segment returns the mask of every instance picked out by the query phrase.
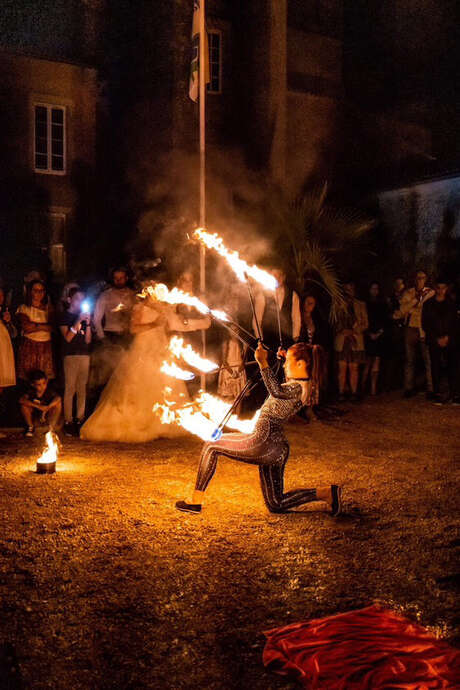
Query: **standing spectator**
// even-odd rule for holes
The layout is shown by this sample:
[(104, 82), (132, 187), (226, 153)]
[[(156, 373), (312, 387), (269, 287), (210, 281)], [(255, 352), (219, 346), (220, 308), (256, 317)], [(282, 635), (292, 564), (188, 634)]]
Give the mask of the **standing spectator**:
[[(8, 306), (5, 306), (5, 294), (4, 289), (0, 286), (0, 398), (4, 388), (15, 386), (16, 382), (14, 355), (12, 344), (12, 338), (16, 337), (17, 332), (12, 322)], [(5, 436), (0, 432), (0, 438)]]
[(339, 401), (345, 400), (345, 389), (347, 381), (347, 374), (349, 374), (349, 381), (351, 392), (351, 399), (354, 403), (359, 401), (358, 389), (359, 379), (359, 365), (365, 363), (364, 333), (368, 327), (368, 317), (365, 303), (355, 298), (355, 284), (351, 281), (344, 284), (344, 292), (347, 308), (338, 323), (334, 346), (338, 361), (338, 377)]
[(403, 384), (405, 349), (405, 338), (404, 319), (401, 315), (401, 302), (405, 289), (405, 283), (403, 277), (398, 277), (394, 280), (393, 287), (393, 291), (388, 300), (388, 306), (390, 314), (387, 337), (388, 358), (386, 370), (386, 390), (400, 389)]
[(374, 282), (370, 285), (368, 298), (366, 304), (369, 325), (365, 335), (366, 363), (363, 376), (363, 392), (370, 375), (370, 383), (371, 395), (375, 396), (377, 393), (377, 389), (381, 360), (384, 354), (385, 342), (384, 336), (388, 321), (388, 310), (386, 304), (380, 295), (380, 286), (378, 282)]
[[(68, 309), (61, 314), (59, 321), (60, 330), (62, 337), (62, 351), (65, 383), (64, 400), (64, 434), (78, 436), (82, 424), (84, 420), (86, 403), (86, 389), (88, 380), (90, 359), (89, 351), (92, 335), (90, 322), (91, 318), (87, 310), (83, 310), (85, 295), (79, 287), (74, 287), (69, 290), (68, 297)], [(73, 410), (74, 396), (76, 396), (76, 417), (74, 422)]]
[(317, 301), (314, 295), (309, 294), (303, 299), (301, 314), (301, 326), (299, 338), (300, 342), (304, 342), (311, 345), (316, 344), (321, 345), (326, 352), (330, 349), (329, 334), (329, 330), (327, 325), (320, 314), (317, 305)]
[(457, 311), (455, 303), (447, 297), (448, 283), (441, 278), (437, 280), (435, 296), (429, 299), (424, 303), (422, 311), (422, 327), (426, 334), (426, 339), (430, 354), (434, 397), (435, 404), (443, 404), (443, 400), (440, 395), (440, 387), (442, 368), (446, 365), (449, 389), (449, 395), (446, 402), (460, 403), (460, 395), (458, 377), (459, 368), (457, 346), (458, 325), (457, 318)]
[[(299, 339), (300, 342), (304, 342), (310, 345), (321, 345), (323, 352), (322, 356), (323, 364), (323, 372), (321, 389), (320, 394), (320, 403), (324, 402), (328, 387), (329, 361), (330, 357), (331, 343), (330, 331), (328, 323), (324, 320), (319, 311), (316, 297), (311, 294), (307, 294), (303, 301), (301, 311), (301, 317), (302, 321)], [(313, 410), (316, 415), (320, 415), (320, 409), (317, 404)]]
[(33, 370), (42, 370), (46, 375), (47, 379), (55, 379), (55, 373), (52, 348), (53, 312), (47, 293), (45, 283), (40, 280), (33, 280), (27, 284), (25, 303), (20, 306), (17, 311), (21, 327), (21, 340), (18, 352), (18, 377), (24, 380), (28, 380), (29, 373)]
[(42, 424), (47, 424), (49, 429), (53, 431), (59, 427), (62, 407), (61, 398), (57, 394), (43, 371), (39, 370), (30, 371), (29, 379), (30, 385), (28, 391), (19, 399), (22, 416), (27, 424), (25, 434), (28, 438), (34, 435), (36, 421), (39, 420)]
[[(286, 284), (286, 275), (284, 270), (277, 268), (270, 271), (279, 284), (275, 292), (267, 292), (259, 291), (255, 299), (255, 310), (261, 329), (264, 343), (276, 352), (280, 344), (278, 318), (278, 309), (280, 321), (283, 344), (287, 348), (299, 339), (301, 327), (300, 301), (297, 293)], [(258, 338), (257, 327), (254, 318), (253, 323), (253, 331)]]
[(105, 337), (114, 344), (125, 348), (129, 342), (129, 327), (132, 309), (135, 301), (135, 293), (128, 285), (128, 275), (127, 270), (123, 267), (119, 267), (114, 269), (111, 275), (111, 287), (101, 293), (97, 300), (94, 312), (94, 325), (97, 337), (102, 341)]
[(401, 300), (400, 310), (393, 314), (394, 319), (404, 319), (405, 327), (405, 361), (404, 384), (404, 397), (409, 398), (416, 394), (415, 381), (415, 370), (417, 353), (419, 349), (423, 359), (425, 370), (427, 398), (432, 400), (433, 394), (433, 388), (429, 350), (426, 343), (421, 321), (421, 317), (423, 304), (435, 294), (433, 289), (426, 285), (427, 277), (425, 271), (421, 270), (416, 273), (415, 286), (405, 290)]
[[(247, 382), (247, 378), (245, 364), (245, 359), (247, 348), (241, 344), (239, 340), (231, 335), (229, 331), (223, 335), (222, 344), (222, 362), (219, 373), (218, 380), (218, 395), (223, 398), (233, 403), (236, 397), (240, 394)], [(223, 305), (225, 310), (233, 319), (238, 320), (239, 295), (237, 287), (235, 283), (231, 286), (229, 296)], [(242, 406), (242, 401), (235, 410), (235, 414), (239, 414)]]

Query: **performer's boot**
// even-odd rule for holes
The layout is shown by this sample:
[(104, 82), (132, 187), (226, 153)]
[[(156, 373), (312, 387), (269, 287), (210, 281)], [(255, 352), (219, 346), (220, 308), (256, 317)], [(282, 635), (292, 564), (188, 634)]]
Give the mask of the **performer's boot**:
[(200, 513), (202, 509), (202, 503), (204, 495), (204, 491), (199, 491), (195, 490), (193, 493), (192, 501), (189, 503), (185, 501), (180, 501), (176, 502), (175, 507), (179, 510), (183, 512)]
[(340, 486), (336, 485), (332, 485), (325, 489), (317, 489), (316, 491), (318, 500), (325, 500), (330, 507), (330, 515), (334, 517), (338, 516), (341, 512), (342, 508), (342, 490)]

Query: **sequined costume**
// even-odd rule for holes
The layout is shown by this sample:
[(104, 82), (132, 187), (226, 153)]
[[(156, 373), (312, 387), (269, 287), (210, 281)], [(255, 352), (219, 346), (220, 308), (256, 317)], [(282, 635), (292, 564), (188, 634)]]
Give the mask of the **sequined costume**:
[(215, 472), (219, 455), (250, 464), (258, 465), (262, 491), (266, 505), (271, 512), (281, 513), (317, 499), (315, 489), (298, 489), (284, 493), (284, 470), (289, 454), (289, 445), (283, 431), (284, 424), (302, 408), (302, 386), (292, 381), (281, 385), (270, 368), (264, 368), (262, 372), (262, 377), (269, 394), (262, 407), (260, 416), (252, 434), (224, 434), (219, 441), (211, 442), (204, 445), (201, 456), (195, 490), (205, 491)]

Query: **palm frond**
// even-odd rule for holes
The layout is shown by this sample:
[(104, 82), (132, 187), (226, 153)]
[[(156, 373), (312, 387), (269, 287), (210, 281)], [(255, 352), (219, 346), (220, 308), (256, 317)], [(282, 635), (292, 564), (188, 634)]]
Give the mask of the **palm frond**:
[(332, 262), (319, 245), (313, 242), (307, 242), (304, 248), (304, 274), (303, 278), (320, 285), (328, 294), (331, 300), (331, 304), (330, 317), (332, 322), (336, 322), (341, 313), (345, 310), (346, 306), (341, 283)]

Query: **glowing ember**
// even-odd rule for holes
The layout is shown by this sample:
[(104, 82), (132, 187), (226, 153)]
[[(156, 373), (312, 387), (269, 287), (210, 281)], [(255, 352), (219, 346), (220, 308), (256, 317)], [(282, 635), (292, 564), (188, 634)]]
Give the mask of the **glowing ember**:
[(154, 286), (150, 285), (144, 288), (138, 296), (142, 298), (149, 296), (158, 301), (174, 305), (177, 304), (185, 304), (194, 307), (201, 313), (205, 315), (212, 315), (217, 319), (223, 321), (230, 321), (229, 317), (222, 310), (212, 310), (204, 303), (196, 297), (189, 294), (175, 287), (170, 290), (163, 283), (159, 283)]
[(184, 339), (177, 336), (173, 336), (170, 341), (169, 345), (169, 349), (176, 357), (181, 358), (189, 365), (203, 372), (208, 373), (214, 371), (218, 368), (218, 365), (210, 360), (204, 358), (194, 351), (190, 344), (184, 345)]
[(182, 369), (175, 364), (164, 361), (161, 367), (161, 372), (165, 373), (165, 374), (174, 378), (186, 381), (194, 379), (195, 376), (192, 372)]
[(41, 456), (37, 459), (37, 463), (44, 464), (55, 463), (57, 459), (58, 453), (58, 446), (55, 439), (55, 436), (52, 431), (48, 431), (45, 436), (46, 444), (45, 448)]
[(250, 265), (240, 257), (238, 252), (226, 248), (221, 237), (216, 234), (207, 233), (203, 228), (199, 228), (194, 231), (194, 236), (202, 242), (208, 249), (213, 249), (226, 260), (239, 279), (244, 282), (246, 281), (246, 275), (250, 277), (267, 289), (276, 290), (278, 284), (275, 278), (267, 272), (254, 265)]
[[(205, 441), (210, 441), (216, 438), (216, 429), (230, 408), (230, 404), (216, 397), (201, 391), (195, 400), (182, 406), (166, 400), (164, 404), (155, 404), (152, 411), (159, 415), (162, 423), (170, 425), (174, 424), (180, 426)], [(234, 413), (225, 425), (230, 428), (245, 433), (252, 433), (261, 411), (257, 411), (253, 418), (248, 420), (241, 420)]]

